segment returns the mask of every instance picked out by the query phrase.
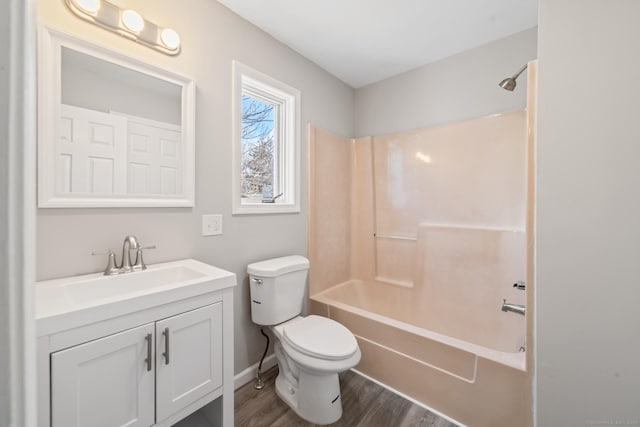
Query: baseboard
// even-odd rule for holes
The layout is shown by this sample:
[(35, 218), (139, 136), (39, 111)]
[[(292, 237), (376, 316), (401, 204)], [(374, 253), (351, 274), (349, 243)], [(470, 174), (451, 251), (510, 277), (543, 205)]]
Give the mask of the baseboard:
[(365, 378), (370, 381), (375, 383), (397, 395), (427, 410), (450, 422), (455, 424), (461, 427), (465, 427), (467, 426), (454, 419), (438, 411), (395, 389), (355, 369), (350, 369), (355, 373)]
[[(234, 389), (236, 390), (239, 388), (255, 379), (257, 374), (259, 362), (234, 375)], [(275, 354), (271, 354), (264, 359), (262, 366), (262, 372), (264, 372), (276, 365), (277, 361), (276, 362)]]

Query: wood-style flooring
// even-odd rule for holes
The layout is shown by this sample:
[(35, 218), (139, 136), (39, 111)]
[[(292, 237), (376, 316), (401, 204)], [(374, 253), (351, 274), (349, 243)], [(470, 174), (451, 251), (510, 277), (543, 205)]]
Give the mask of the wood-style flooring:
[[(343, 417), (337, 422), (329, 426), (334, 427), (456, 427), (452, 423), (372, 382), (353, 372), (348, 371), (340, 374), (341, 392), (343, 407)], [(253, 381), (235, 391), (235, 425), (242, 427), (311, 427), (316, 425), (302, 420), (276, 395), (274, 382), (279, 369), (276, 366), (263, 374), (265, 385), (264, 389), (259, 391), (253, 388)], [(210, 427), (201, 415), (196, 413), (179, 423), (179, 427)]]

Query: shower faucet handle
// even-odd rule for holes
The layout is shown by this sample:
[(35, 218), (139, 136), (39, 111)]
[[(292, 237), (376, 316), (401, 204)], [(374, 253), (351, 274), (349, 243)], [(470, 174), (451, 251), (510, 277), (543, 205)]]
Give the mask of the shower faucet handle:
[(524, 281), (517, 281), (517, 282), (513, 284), (513, 287), (518, 289), (521, 290), (525, 290), (525, 287), (526, 285)]

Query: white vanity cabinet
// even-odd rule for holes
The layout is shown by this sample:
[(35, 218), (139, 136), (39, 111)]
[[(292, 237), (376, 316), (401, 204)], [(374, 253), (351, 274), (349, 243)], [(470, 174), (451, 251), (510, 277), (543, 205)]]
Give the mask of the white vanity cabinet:
[(156, 322), (156, 419), (163, 420), (200, 398), (214, 391), (222, 385), (222, 316), (221, 303), (218, 303)]
[[(235, 275), (225, 272), (219, 280), (192, 279), (195, 275), (182, 271), (180, 276), (190, 278), (187, 285), (140, 292), (118, 299), (111, 296), (101, 304), (86, 305), (85, 288), (81, 298), (63, 294), (77, 285), (55, 281), (41, 282), (36, 285), (36, 303), (38, 338), (39, 427), (106, 427), (169, 426), (206, 405), (205, 414), (215, 426), (232, 427), (233, 422), (233, 290)], [(68, 303), (75, 298), (84, 302), (69, 309)], [(114, 289), (119, 283), (98, 277)], [(211, 267), (193, 260), (187, 260), (195, 267)], [(63, 297), (57, 302), (58, 293), (53, 291), (57, 285)], [(81, 283), (96, 286), (92, 279)], [(127, 280), (139, 273), (143, 279), (145, 272), (135, 272)]]
[(147, 344), (153, 341), (153, 323), (142, 326), (83, 344), (51, 354), (51, 401), (52, 425), (73, 427), (92, 426), (129, 426), (133, 427), (153, 425), (155, 421), (154, 406), (155, 383), (153, 369), (147, 368), (148, 360), (153, 360), (153, 354), (149, 354)]

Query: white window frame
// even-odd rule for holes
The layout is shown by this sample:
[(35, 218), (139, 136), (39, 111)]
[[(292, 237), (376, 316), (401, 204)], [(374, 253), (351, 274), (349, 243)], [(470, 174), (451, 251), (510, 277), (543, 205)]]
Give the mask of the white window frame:
[[(300, 91), (237, 61), (232, 61), (233, 80), (232, 113), (233, 132), (232, 139), (232, 214), (253, 214), (296, 213), (300, 212)], [(242, 99), (243, 93), (260, 100), (276, 105), (274, 113), (274, 132), (276, 132), (276, 147), (274, 147), (274, 179), (278, 184), (278, 188), (274, 190), (274, 196), (285, 193), (273, 203), (262, 203), (262, 200), (243, 200), (241, 196), (242, 122)]]

